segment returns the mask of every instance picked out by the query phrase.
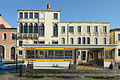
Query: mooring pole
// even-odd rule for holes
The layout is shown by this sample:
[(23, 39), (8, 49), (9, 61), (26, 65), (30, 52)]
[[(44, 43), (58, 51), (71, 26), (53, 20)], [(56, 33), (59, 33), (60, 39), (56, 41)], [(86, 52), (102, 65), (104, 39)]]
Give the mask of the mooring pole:
[(16, 53), (16, 74), (17, 72), (18, 67), (17, 63), (17, 59), (18, 57)]

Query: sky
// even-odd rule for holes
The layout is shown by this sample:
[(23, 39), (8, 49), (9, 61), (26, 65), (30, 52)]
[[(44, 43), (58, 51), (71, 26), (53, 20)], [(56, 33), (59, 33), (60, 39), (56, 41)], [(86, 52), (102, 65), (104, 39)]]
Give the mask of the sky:
[(0, 0), (0, 13), (2, 14), (2, 18), (6, 21), (12, 26), (15, 28), (17, 27), (17, 9), (35, 9), (46, 10), (47, 4), (49, 3), (51, 7), (51, 10), (61, 10), (61, 22), (111, 22), (110, 27), (110, 29), (115, 28), (120, 28), (120, 0)]

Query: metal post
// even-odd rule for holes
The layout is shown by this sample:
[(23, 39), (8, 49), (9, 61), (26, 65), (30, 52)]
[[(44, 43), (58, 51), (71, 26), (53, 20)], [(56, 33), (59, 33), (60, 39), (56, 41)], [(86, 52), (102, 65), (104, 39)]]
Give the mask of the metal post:
[(18, 65), (17, 61), (18, 57), (16, 53), (16, 72), (17, 74)]

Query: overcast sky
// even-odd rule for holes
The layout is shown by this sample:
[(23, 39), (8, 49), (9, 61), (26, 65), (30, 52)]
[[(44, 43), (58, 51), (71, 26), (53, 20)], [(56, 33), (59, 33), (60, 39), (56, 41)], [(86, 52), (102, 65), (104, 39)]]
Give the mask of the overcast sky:
[(111, 22), (110, 28), (116, 28), (120, 27), (120, 0), (0, 0), (0, 12), (2, 15), (2, 16), (11, 26), (16, 27), (17, 27), (17, 9), (35, 9), (46, 10), (47, 3), (50, 3), (52, 11), (53, 10), (61, 10), (61, 22)]

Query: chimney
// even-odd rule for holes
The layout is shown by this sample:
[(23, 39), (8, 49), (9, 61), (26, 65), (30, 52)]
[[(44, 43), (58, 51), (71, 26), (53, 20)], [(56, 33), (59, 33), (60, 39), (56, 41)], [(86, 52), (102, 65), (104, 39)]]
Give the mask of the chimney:
[(47, 4), (47, 10), (50, 10), (50, 4)]

